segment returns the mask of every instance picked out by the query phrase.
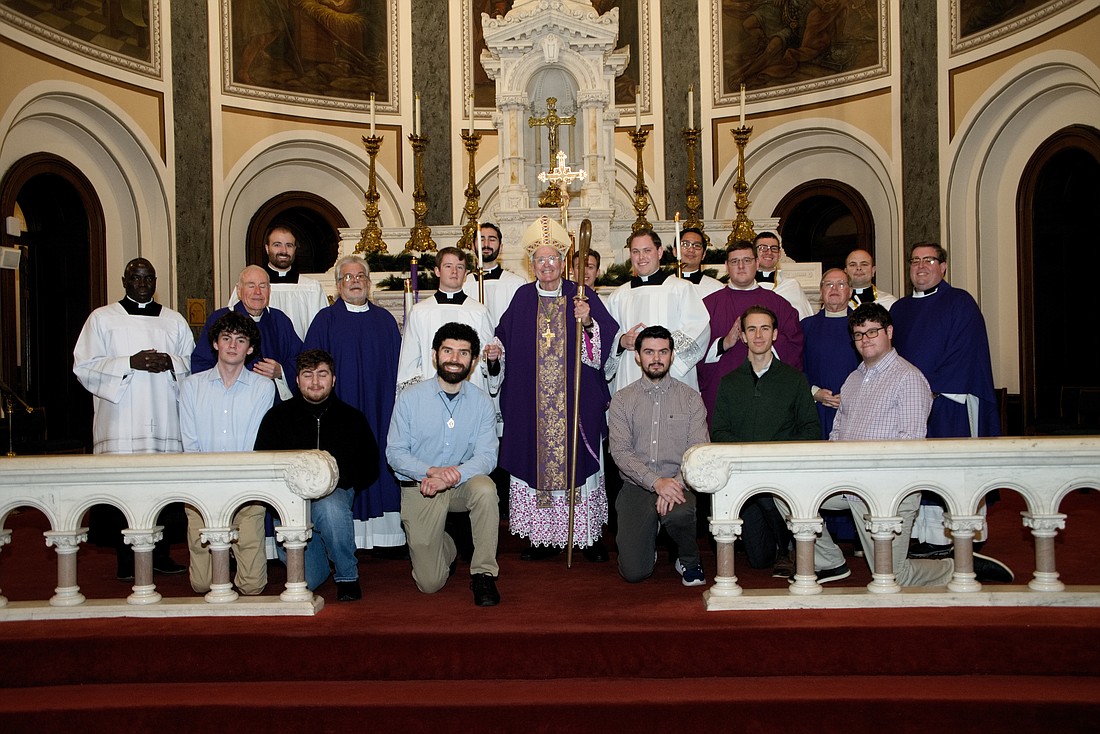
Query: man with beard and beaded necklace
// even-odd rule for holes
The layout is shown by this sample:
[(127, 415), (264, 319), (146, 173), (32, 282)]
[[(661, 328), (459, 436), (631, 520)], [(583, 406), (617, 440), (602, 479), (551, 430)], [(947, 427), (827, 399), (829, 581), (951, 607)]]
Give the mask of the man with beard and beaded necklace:
[(478, 360), (480, 341), (472, 326), (453, 322), (445, 324), (433, 335), (432, 356), (437, 378), (410, 385), (399, 394), (388, 430), (386, 458), (398, 477), (401, 488), (401, 518), (408, 544), (414, 581), (421, 592), (431, 594), (442, 588), (454, 572), (457, 559), (456, 544), (445, 528), (448, 512), (469, 512), (474, 549), (470, 563), (471, 585), (476, 606), (495, 606), (501, 599), (495, 584), (499, 571), (496, 556), (499, 528), (499, 513), (496, 488), (488, 473), (495, 467), (497, 455), (496, 413), (488, 394), (466, 380)]

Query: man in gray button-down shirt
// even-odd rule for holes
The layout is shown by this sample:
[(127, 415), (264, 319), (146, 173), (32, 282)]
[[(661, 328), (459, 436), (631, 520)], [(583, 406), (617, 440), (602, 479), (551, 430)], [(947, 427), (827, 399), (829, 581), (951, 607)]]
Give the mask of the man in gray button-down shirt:
[(642, 377), (614, 394), (609, 409), (609, 447), (625, 482), (616, 501), (619, 528), (617, 536), (619, 574), (630, 583), (642, 581), (652, 575), (655, 562), (655, 548), (659, 526), (665, 529), (677, 546), (678, 556), (675, 566), (685, 587), (705, 584), (696, 537), (696, 502), (693, 493), (685, 486), (680, 470), (683, 455), (691, 446), (709, 441), (705, 407), (698, 391), (669, 375), (675, 348), (670, 332), (664, 326), (650, 326), (640, 332), (636, 339), (635, 359), (642, 371)]

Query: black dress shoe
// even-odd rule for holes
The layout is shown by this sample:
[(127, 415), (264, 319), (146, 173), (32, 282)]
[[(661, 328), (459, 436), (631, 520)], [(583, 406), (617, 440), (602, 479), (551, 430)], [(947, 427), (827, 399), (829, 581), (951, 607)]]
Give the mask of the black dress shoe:
[(347, 601), (356, 601), (362, 599), (362, 592), (358, 580), (350, 581), (336, 582), (337, 592), (337, 599), (342, 602)]
[(529, 561), (536, 561), (548, 559), (560, 555), (563, 549), (553, 546), (545, 547), (532, 545), (521, 553), (520, 560)]
[(157, 573), (165, 575), (176, 575), (181, 574), (187, 571), (187, 566), (176, 563), (171, 558), (167, 557), (153, 559), (153, 570)]
[(602, 541), (596, 540), (592, 545), (583, 549), (582, 553), (587, 561), (597, 563), (601, 563), (609, 561), (609, 555), (607, 550)]
[(471, 588), (473, 592), (474, 602), (476, 606), (484, 607), (487, 606), (494, 606), (500, 603), (500, 595), (495, 584), (495, 579), (491, 575), (482, 573), (471, 575)]

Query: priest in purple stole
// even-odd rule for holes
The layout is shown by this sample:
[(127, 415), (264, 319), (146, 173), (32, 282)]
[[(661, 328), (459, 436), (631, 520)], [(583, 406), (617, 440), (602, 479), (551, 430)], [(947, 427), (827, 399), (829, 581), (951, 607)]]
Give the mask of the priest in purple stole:
[(563, 547), (568, 543), (568, 492), (574, 400), (574, 367), (578, 317), (582, 323), (583, 348), (580, 381), (580, 424), (576, 476), (577, 486), (573, 536), (575, 545), (585, 549), (597, 541), (608, 512), (600, 452), (606, 432), (605, 412), (611, 398), (603, 374), (603, 366), (612, 349), (618, 326), (594, 292), (587, 291), (587, 302), (577, 299), (577, 285), (562, 278), (569, 237), (562, 226), (544, 215), (529, 227), (521, 241), (530, 255), (536, 281), (518, 289), (496, 329), (497, 341), (485, 351), (490, 362), (500, 359), (503, 367), (501, 406), (504, 426), (500, 464), (510, 475), (510, 532), (530, 539), (532, 546)]
[(395, 401), (400, 336), (396, 321), (387, 310), (369, 302), (369, 272), (364, 259), (350, 255), (336, 262), (338, 299), (330, 306), (320, 311), (309, 326), (304, 349), (323, 349), (334, 357), (335, 392), (341, 400), (362, 412), (377, 440), (379, 477), (366, 488), (359, 487), (353, 506), (357, 547), (365, 548), (402, 546), (405, 541), (400, 521), (400, 490), (386, 460), (386, 438)]

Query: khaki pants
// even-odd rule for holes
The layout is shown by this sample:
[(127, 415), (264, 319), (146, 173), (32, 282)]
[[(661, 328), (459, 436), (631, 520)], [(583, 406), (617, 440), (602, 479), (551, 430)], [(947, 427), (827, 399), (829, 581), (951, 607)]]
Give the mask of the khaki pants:
[[(244, 595), (259, 595), (267, 584), (267, 570), (264, 543), (264, 521), (266, 509), (263, 505), (251, 504), (242, 507), (233, 517), (233, 526), (238, 529), (239, 539), (230, 546), (237, 563), (237, 571), (234, 581), (239, 592)], [(212, 571), (212, 560), (209, 548), (201, 543), (200, 531), (205, 525), (201, 515), (190, 506), (185, 506), (188, 523), (187, 535), (190, 554), (189, 575), (192, 588), (197, 593), (205, 593), (210, 590)]]

